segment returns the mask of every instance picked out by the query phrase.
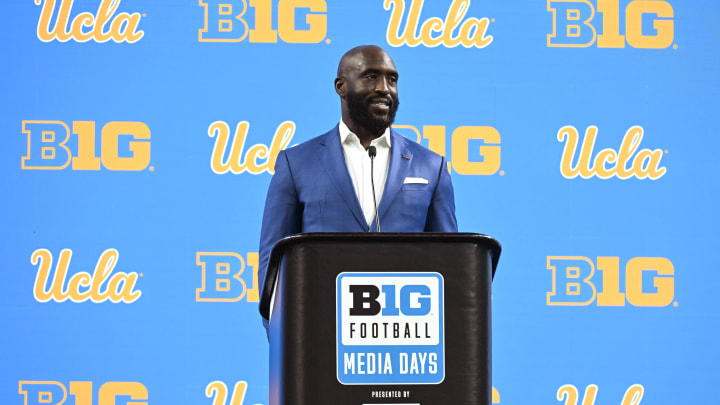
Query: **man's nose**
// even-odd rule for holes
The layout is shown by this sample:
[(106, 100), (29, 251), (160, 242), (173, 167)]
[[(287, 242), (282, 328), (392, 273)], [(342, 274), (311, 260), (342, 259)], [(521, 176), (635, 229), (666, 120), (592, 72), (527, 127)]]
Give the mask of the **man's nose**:
[(375, 91), (379, 93), (386, 94), (390, 93), (389, 92), (389, 88), (387, 80), (387, 78), (383, 77), (379, 77), (377, 81), (376, 82)]

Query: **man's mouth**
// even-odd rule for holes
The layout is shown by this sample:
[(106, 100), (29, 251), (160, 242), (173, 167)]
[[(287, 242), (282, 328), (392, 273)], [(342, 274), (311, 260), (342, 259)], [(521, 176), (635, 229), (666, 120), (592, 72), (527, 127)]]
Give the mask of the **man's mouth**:
[(389, 100), (385, 98), (375, 98), (370, 100), (370, 106), (371, 106), (384, 111), (388, 111), (390, 108), (391, 104), (391, 100)]

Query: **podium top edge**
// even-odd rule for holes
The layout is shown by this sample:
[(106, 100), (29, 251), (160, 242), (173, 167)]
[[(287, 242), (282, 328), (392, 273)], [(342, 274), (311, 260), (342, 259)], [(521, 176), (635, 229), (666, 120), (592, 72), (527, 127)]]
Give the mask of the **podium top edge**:
[(492, 253), (492, 274), (494, 275), (502, 249), (500, 243), (495, 239), (487, 235), (475, 233), (441, 233), (429, 232), (407, 233), (377, 232), (358, 232), (356, 233), (302, 233), (289, 236), (282, 239), (276, 243), (272, 250), (270, 262), (278, 261), (284, 250), (299, 243), (311, 241), (314, 242), (340, 242), (348, 240), (360, 241), (397, 242), (440, 242), (473, 243), (486, 246)]
[(426, 232), (409, 233), (375, 232), (352, 232), (348, 233), (302, 233), (289, 236), (277, 242), (276, 247), (284, 247), (298, 243), (302, 241), (342, 241), (350, 239), (364, 241), (381, 241), (385, 242), (400, 241), (409, 241), (420, 242), (424, 241), (431, 242), (442, 242), (442, 241), (455, 242), (487, 243), (491, 249), (500, 251), (501, 247), (500, 243), (490, 236), (476, 233), (448, 233)]

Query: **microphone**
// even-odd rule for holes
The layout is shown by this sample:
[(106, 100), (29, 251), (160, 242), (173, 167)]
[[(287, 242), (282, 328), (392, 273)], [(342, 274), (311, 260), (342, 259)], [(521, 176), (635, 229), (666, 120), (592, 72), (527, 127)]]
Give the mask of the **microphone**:
[(380, 232), (380, 224), (379, 219), (377, 202), (376, 197), (374, 183), (374, 159), (377, 153), (375, 145), (368, 148), (368, 152), (371, 162), (371, 181), (375, 211), (376, 228), (377, 232)]

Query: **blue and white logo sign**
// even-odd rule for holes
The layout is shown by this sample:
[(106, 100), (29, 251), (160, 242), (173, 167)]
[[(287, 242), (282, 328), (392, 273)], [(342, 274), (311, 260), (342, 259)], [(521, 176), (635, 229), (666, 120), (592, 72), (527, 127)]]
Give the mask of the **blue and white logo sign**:
[(431, 272), (401, 273), (358, 272), (343, 272), (337, 278), (337, 377), (341, 384), (438, 384), (444, 380), (444, 346), (443, 279), (440, 274)]

